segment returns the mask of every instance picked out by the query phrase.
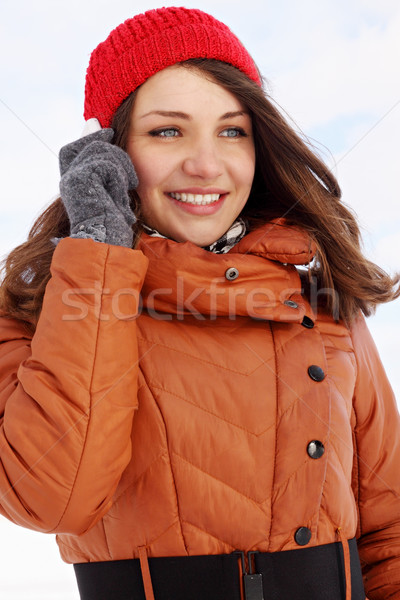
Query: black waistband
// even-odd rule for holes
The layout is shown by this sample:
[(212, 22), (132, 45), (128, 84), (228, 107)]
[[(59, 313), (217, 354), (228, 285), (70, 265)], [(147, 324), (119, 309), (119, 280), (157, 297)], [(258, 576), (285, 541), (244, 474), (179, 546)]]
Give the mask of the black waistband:
[[(256, 584), (262, 586), (264, 600), (345, 600), (345, 584), (343, 550), (341, 543), (335, 543), (315, 547), (272, 553), (254, 553), (254, 571), (263, 575)], [(240, 581), (239, 558), (237, 554), (149, 558), (149, 566), (156, 600), (240, 600)], [(145, 600), (139, 559), (74, 564), (81, 600)], [(356, 540), (349, 540), (351, 563), (352, 600), (365, 600), (365, 597)]]

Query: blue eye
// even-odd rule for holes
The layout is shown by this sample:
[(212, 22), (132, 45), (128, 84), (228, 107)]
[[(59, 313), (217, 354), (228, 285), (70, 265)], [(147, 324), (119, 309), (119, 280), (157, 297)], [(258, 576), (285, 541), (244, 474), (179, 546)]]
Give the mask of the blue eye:
[(223, 137), (235, 138), (242, 137), (247, 137), (247, 135), (243, 129), (239, 127), (231, 127), (233, 128), (224, 129), (226, 130), (222, 131), (220, 135)]
[(149, 132), (150, 135), (154, 137), (160, 137), (169, 138), (176, 137), (179, 135), (179, 131), (177, 128), (169, 127), (167, 128), (163, 128), (155, 130)]

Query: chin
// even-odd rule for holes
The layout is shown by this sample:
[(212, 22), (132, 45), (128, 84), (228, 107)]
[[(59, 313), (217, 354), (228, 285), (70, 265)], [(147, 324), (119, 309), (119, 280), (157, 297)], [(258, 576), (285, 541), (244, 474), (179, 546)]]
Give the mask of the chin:
[(212, 244), (220, 238), (222, 236), (217, 237), (197, 238), (199, 237), (191, 236), (185, 236), (184, 238), (180, 238), (175, 240), (175, 241), (180, 242), (190, 242), (199, 247), (204, 247), (208, 246)]
[(225, 233), (226, 229), (225, 230), (216, 234), (207, 234), (209, 235), (198, 233), (188, 233), (186, 232), (182, 235), (178, 233), (172, 237), (175, 241), (180, 242), (185, 242), (189, 241), (197, 246), (202, 247), (209, 246), (215, 242)]

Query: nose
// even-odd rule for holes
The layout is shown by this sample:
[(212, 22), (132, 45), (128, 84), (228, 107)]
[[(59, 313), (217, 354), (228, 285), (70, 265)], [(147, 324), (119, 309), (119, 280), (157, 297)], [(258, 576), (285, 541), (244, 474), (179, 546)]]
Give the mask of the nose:
[(220, 176), (223, 171), (222, 158), (215, 143), (209, 139), (202, 139), (188, 149), (187, 156), (184, 158), (182, 166), (184, 173), (192, 177), (196, 177), (207, 180), (214, 180)]

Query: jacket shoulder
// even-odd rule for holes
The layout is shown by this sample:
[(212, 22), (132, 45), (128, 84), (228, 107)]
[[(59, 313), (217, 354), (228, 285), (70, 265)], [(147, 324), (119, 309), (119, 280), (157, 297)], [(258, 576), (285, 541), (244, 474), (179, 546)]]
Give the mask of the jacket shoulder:
[(0, 314), (0, 344), (6, 342), (14, 340), (32, 340), (32, 334), (29, 330), (28, 326), (25, 322)]

